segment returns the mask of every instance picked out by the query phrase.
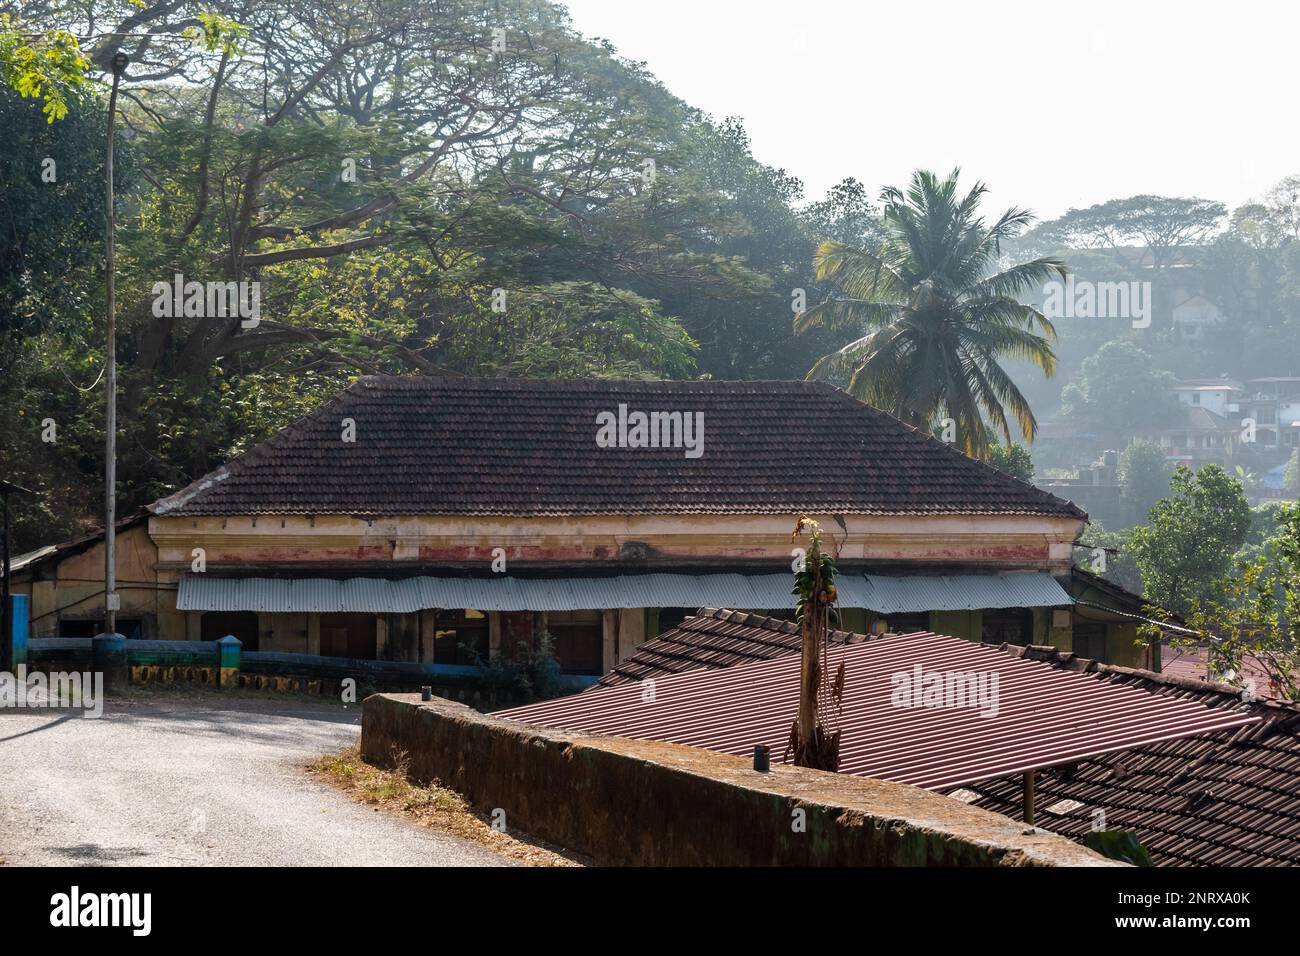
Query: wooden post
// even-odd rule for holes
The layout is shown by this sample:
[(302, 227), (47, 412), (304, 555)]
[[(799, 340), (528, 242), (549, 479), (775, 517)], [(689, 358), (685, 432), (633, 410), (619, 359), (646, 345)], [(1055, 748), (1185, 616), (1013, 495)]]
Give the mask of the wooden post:
[(1035, 822), (1035, 770), (1029, 770), (1024, 773), (1023, 778), (1022, 807), (1024, 822), (1032, 826)]
[(815, 623), (817, 612), (816, 598), (805, 608), (801, 638), (801, 669), (798, 720), (798, 734), (805, 747), (811, 747), (814, 740), (816, 721), (816, 705), (819, 674), (818, 659), (820, 649), (815, 634)]

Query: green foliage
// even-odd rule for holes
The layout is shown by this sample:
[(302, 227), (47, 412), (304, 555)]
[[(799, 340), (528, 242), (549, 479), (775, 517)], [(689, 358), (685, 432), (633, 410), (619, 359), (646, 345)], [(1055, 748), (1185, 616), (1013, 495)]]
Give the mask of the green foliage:
[(1169, 491), (1170, 473), (1164, 450), (1152, 442), (1140, 440), (1128, 445), (1119, 456), (1118, 477), (1122, 498), (1134, 515), (1145, 515), (1152, 506)]
[(1149, 512), (1149, 525), (1132, 530), (1129, 547), (1140, 571), (1147, 597), (1154, 603), (1177, 613), (1189, 612), (1197, 601), (1214, 600), (1238, 550), (1244, 543), (1251, 523), (1250, 509), (1240, 482), (1215, 465), (1207, 465), (1195, 473), (1184, 467), (1176, 469), (1170, 481), (1171, 494), (1157, 502)]
[(73, 103), (85, 95), (90, 82), (86, 75), (90, 65), (80, 48), (77, 39), (67, 30), (51, 29), (35, 34), (22, 33), (8, 14), (0, 14), (0, 82), (16, 91), (19, 96), (43, 101), (42, 112), (50, 124), (65, 117)]
[(848, 391), (920, 428), (929, 429), (935, 419), (952, 418), (966, 453), (983, 458), (989, 454), (983, 414), (1009, 444), (1012, 440), (1008, 412), (1027, 441), (1032, 442), (1038, 424), (1026, 399), (999, 362), (1007, 358), (1026, 360), (1049, 376), (1055, 371), (1054, 326), (1040, 311), (1014, 298), (1024, 290), (1066, 273), (1061, 261), (1043, 257), (996, 272), (1002, 245), (1033, 221), (1027, 210), (1009, 209), (990, 226), (976, 212), (986, 187), (979, 183), (965, 196), (958, 194), (957, 170), (943, 180), (928, 171), (915, 172), (907, 192), (894, 188), (884, 190), (884, 239), (877, 252), (827, 240), (816, 251), (817, 279), (835, 287), (835, 294), (795, 320), (796, 333), (822, 327), (833, 333), (848, 330), (860, 336), (818, 361), (808, 377), (848, 373)]
[(791, 593), (798, 598), (797, 604), (799, 619), (816, 604), (828, 606), (834, 603), (837, 597), (834, 581), (836, 570), (833, 557), (823, 549), (820, 529), (817, 522), (801, 515), (792, 538), (792, 542), (800, 537), (804, 528), (809, 529), (810, 535), (809, 546), (794, 575), (794, 586)]
[[(860, 235), (873, 215), (859, 191), (841, 190), (804, 219), (798, 180), (755, 161), (738, 121), (713, 122), (669, 94), (645, 69), (576, 34), (562, 6), (531, 0), (503, 0), (489, 11), (413, 0), (272, 0), (257, 4), (112, 0), (98, 11), (102, 36), (79, 60), (63, 37), (80, 31), (81, 6), (56, 2), (40, 9), (37, 24), (0, 27), (1, 78), (20, 91), (0, 97), (0, 133), (7, 141), (0, 220), (8, 240), (0, 254), (0, 390), (4, 474), (43, 493), (19, 522), (19, 549), (44, 544), (94, 521), (102, 465), (103, 193), (103, 106), (79, 77), (118, 47), (136, 64), (122, 80), (118, 166), (119, 508), (124, 514), (184, 484), (313, 409), (361, 373), (645, 378), (795, 374), (819, 354), (816, 336), (790, 345), (790, 289), (814, 286), (810, 257), (824, 229)], [(246, 328), (234, 317), (155, 315), (155, 287), (180, 273), (185, 280), (260, 283), (261, 322)], [(506, 29), (508, 51), (495, 56), (483, 42), (497, 26)], [(58, 183), (39, 182), (43, 156), (57, 159)], [(59, 443), (40, 442), (41, 421), (57, 418)]]
[(520, 640), (513, 654), (498, 654), (485, 662), (472, 647), (463, 644), (461, 648), (469, 653), (476, 666), (482, 668), (483, 682), (488, 687), (523, 703), (553, 698), (562, 695), (561, 667), (554, 654), (554, 641), (549, 632), (543, 631), (533, 645)]
[(1058, 219), (1041, 225), (1030, 238), (1044, 247), (1099, 248), (1137, 245), (1148, 251), (1157, 270), (1170, 263), (1170, 251), (1178, 247), (1197, 244), (1212, 235), (1228, 212), (1222, 203), (1204, 199), (1139, 195), (1123, 199), (1112, 200), (1083, 209), (1072, 209)]
[(1293, 450), (1284, 470), (1284, 487), (1289, 494), (1300, 498), (1300, 448)]
[[(1202, 640), (1182, 639), (1175, 642), (1178, 646), (1207, 646), (1210, 669), (1219, 679), (1234, 682), (1257, 696), (1274, 695), (1300, 701), (1300, 650), (1291, 631), (1295, 621), (1300, 620), (1300, 505), (1286, 504), (1278, 507), (1276, 530), (1252, 559), (1238, 563), (1235, 572), (1222, 578), (1208, 594), (1191, 598), (1185, 616), (1188, 626), (1202, 635)], [(1265, 671), (1270, 687), (1252, 687), (1244, 666), (1248, 662)]]
[(1034, 476), (1034, 464), (1029, 450), (1019, 443), (1003, 444), (990, 442), (988, 463), (1000, 470), (1027, 483), (1032, 483)]
[(1108, 531), (1098, 522), (1091, 520), (1074, 551), (1075, 565), (1087, 571), (1096, 574), (1134, 594), (1142, 594), (1144, 590), (1142, 578), (1133, 555), (1129, 549), (1131, 529)]
[(1157, 368), (1151, 356), (1130, 342), (1121, 339), (1106, 343), (1094, 354), (1083, 362), (1078, 380), (1067, 386), (1062, 393), (1062, 415), (1084, 430), (1094, 432), (1108, 439), (1133, 435), (1177, 420), (1181, 412), (1171, 390), (1176, 382), (1172, 374)]
[[(60, 123), (48, 125), (38, 105), (0, 87), (0, 132), (7, 146), (0, 156), (0, 183), (4, 184), (0, 207), (0, 303), (0, 333), (28, 335), (55, 330), (78, 331), (92, 293), (84, 270), (92, 269), (102, 260), (104, 198), (103, 173), (104, 118), (96, 109), (78, 108)], [(118, 182), (129, 183), (132, 178), (130, 157), (124, 149), (119, 157)]]
[(1140, 842), (1136, 834), (1131, 831), (1090, 831), (1086, 836), (1084, 842), (1085, 846), (1109, 858), (1141, 867), (1151, 867), (1152, 863), (1148, 851)]
[(229, 17), (213, 12), (201, 11), (196, 15), (200, 26), (187, 28), (183, 33), (207, 52), (218, 51), (231, 56), (239, 56), (244, 52), (240, 44), (250, 35), (249, 27)]

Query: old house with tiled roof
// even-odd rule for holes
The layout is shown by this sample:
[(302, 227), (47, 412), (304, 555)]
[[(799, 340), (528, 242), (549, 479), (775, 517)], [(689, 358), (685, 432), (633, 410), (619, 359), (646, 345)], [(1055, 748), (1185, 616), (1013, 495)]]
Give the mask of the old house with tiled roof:
[[(804, 512), (820, 518), (839, 560), (846, 627), (931, 629), (969, 638), (1071, 646), (1074, 629), (1083, 622), (1072, 593), (1071, 550), (1087, 516), (1073, 504), (1016, 480), (824, 384), (798, 382), (643, 382), (364, 377), (321, 408), (148, 509), (125, 543), (136, 564), (124, 575), (120, 618), (139, 623), (140, 636), (195, 640), (233, 633), (250, 649), (463, 666), (550, 633), (565, 671), (596, 676), (608, 672), (643, 643), (703, 605), (789, 613), (793, 518)], [(104, 601), (92, 586), (74, 593), (55, 551), (27, 557), (15, 580), (33, 596), (34, 634), (53, 634), (97, 619)], [(1120, 618), (1113, 629), (1091, 637), (1109, 659), (1134, 663), (1143, 653)], [(93, 546), (79, 558), (89, 568), (97, 558)]]

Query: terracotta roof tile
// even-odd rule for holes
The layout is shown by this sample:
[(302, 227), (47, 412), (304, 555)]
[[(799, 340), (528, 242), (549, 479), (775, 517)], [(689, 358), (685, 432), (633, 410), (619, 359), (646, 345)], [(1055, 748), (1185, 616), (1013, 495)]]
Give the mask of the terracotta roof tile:
[[(265, 514), (444, 515), (718, 514), (815, 512), (849, 514), (1019, 514), (1085, 517), (1077, 507), (987, 466), (828, 385), (800, 382), (645, 382), (363, 377), (329, 403), (229, 464), (151, 507), (156, 514), (205, 515)], [(596, 443), (598, 412), (616, 412), (621, 402), (631, 411), (701, 412), (705, 419), (703, 456), (689, 459), (682, 448), (599, 448)], [(341, 441), (344, 418), (355, 420), (355, 443)]]

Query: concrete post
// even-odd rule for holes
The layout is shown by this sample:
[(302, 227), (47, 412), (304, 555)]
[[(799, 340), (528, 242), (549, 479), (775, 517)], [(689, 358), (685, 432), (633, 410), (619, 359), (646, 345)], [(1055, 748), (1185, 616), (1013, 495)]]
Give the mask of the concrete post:
[(224, 688), (238, 688), (242, 644), (240, 640), (232, 635), (227, 635), (217, 641), (219, 660), (219, 687)]
[(92, 671), (102, 673), (106, 692), (120, 692), (126, 689), (129, 684), (129, 670), (125, 636), (118, 634), (99, 634), (92, 638)]

